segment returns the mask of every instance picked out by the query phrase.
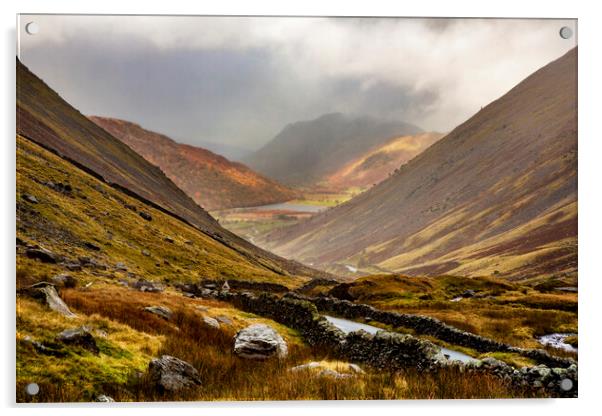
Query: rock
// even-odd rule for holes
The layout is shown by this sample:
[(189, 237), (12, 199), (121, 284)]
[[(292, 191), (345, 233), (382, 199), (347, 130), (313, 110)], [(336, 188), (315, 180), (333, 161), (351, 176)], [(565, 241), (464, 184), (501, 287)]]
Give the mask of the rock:
[(70, 311), (67, 305), (63, 302), (55, 288), (52, 284), (45, 282), (41, 282), (33, 285), (25, 290), (28, 295), (44, 303), (51, 309), (69, 318), (73, 318), (77, 316)]
[(42, 354), (52, 356), (59, 357), (63, 357), (67, 355), (66, 353), (60, 350), (55, 348), (52, 346), (48, 346), (35, 340), (28, 335), (23, 338), (23, 342), (30, 345), (38, 352)]
[(184, 244), (189, 245), (193, 245), (193, 242), (190, 240), (186, 240), (185, 239)]
[(142, 218), (148, 221), (152, 221), (152, 217), (149, 213), (142, 211), (140, 211), (139, 214)]
[(100, 247), (90, 242), (84, 242), (84, 246), (89, 249), (96, 251), (100, 251)]
[(119, 271), (126, 271), (128, 270), (126, 265), (122, 262), (117, 262), (115, 265), (115, 269)]
[(198, 305), (197, 304), (196, 309), (202, 312), (207, 312), (208, 310), (208, 308), (200, 305)]
[(169, 236), (165, 236), (164, 238), (164, 242), (165, 241), (169, 243), (174, 243), (174, 239), (173, 238)]
[(296, 366), (291, 368), (290, 371), (295, 372), (297, 372), (305, 370), (313, 369), (321, 367), (320, 363), (316, 362), (310, 362), (308, 363)]
[(475, 291), (469, 289), (464, 291), (461, 296), (465, 298), (467, 298), (475, 296)]
[(241, 357), (251, 359), (266, 359), (275, 356), (279, 358), (285, 358), (288, 352), (286, 343), (280, 335), (272, 328), (264, 324), (254, 324), (243, 329), (236, 334), (234, 346), (234, 353)]
[(204, 324), (210, 327), (215, 329), (219, 329), (220, 327), (220, 326), (219, 322), (215, 319), (211, 317), (205, 316), (203, 316), (203, 320)]
[(86, 327), (78, 327), (80, 328), (68, 329), (63, 331), (57, 335), (56, 340), (64, 344), (78, 346), (91, 352), (97, 355), (100, 351), (93, 336)]
[(67, 270), (72, 271), (81, 271), (82, 269), (82, 267), (80, 263), (71, 262), (67, 262), (62, 264)]
[(39, 202), (35, 196), (28, 194), (23, 194), (22, 196), (24, 200), (28, 201), (28, 202), (36, 204), (39, 203)]
[(62, 258), (51, 251), (41, 247), (39, 248), (28, 248), (25, 253), (28, 258), (37, 259), (45, 263), (49, 263), (54, 264), (58, 263)]
[(317, 375), (320, 377), (331, 377), (337, 379), (341, 379), (348, 378), (352, 376), (351, 374), (340, 373), (331, 369), (324, 369)]
[(156, 293), (161, 292), (165, 289), (162, 285), (152, 282), (143, 280), (139, 280), (131, 284), (131, 287), (143, 292), (151, 292)]
[(168, 307), (162, 306), (149, 306), (144, 308), (145, 311), (152, 313), (159, 316), (163, 318), (163, 319), (170, 320), (173, 314), (173, 312)]
[(232, 324), (232, 320), (226, 316), (222, 315), (220, 315), (214, 318), (219, 322), (223, 324), (230, 325)]
[(57, 286), (61, 286), (67, 288), (73, 288), (77, 286), (77, 280), (71, 276), (66, 274), (59, 274), (52, 277), (52, 282)]
[(101, 394), (95, 398), (95, 401), (98, 402), (111, 403), (116, 401), (112, 398), (112, 397)]
[(198, 371), (187, 362), (171, 356), (164, 355), (160, 358), (151, 360), (149, 364), (149, 374), (152, 381), (159, 389), (164, 391), (175, 392), (201, 385), (201, 380)]
[(354, 373), (359, 374), (363, 374), (364, 372), (357, 364), (349, 363), (349, 369)]
[(141, 251), (143, 252), (142, 253), (143, 255), (148, 257), (149, 255), (150, 257), (150, 251), (145, 249)]
[(106, 270), (107, 266), (106, 265), (99, 262), (93, 258), (88, 256), (79, 256), (78, 260), (81, 266), (87, 267), (100, 270)]
[(230, 289), (230, 287), (227, 281), (226, 280), (222, 286), (222, 291), (229, 291)]

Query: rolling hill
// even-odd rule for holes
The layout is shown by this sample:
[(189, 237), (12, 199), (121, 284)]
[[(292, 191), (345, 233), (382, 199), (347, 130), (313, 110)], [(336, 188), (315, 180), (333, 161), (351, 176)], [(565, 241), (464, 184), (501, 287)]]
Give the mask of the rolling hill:
[(443, 134), (432, 132), (413, 135), (397, 137), (353, 160), (337, 171), (326, 178), (325, 184), (328, 188), (337, 189), (347, 189), (353, 187), (364, 188), (378, 183), (385, 179), (397, 169), (441, 138)]
[(92, 121), (126, 144), (152, 164), (159, 167), (177, 186), (188, 194), (198, 204), (208, 210), (214, 210), (241, 207), (259, 206), (287, 201), (293, 199), (297, 196), (296, 192), (276, 182), (257, 174), (243, 164), (234, 162), (203, 148), (178, 143), (164, 135), (147, 130), (136, 124), (119, 119), (90, 116)]
[(217, 221), (198, 205), (180, 189), (158, 168), (147, 161), (126, 145), (95, 124), (64, 100), (17, 59), (17, 133), (66, 159), (81, 169), (100, 178), (123, 193), (136, 198), (155, 209), (159, 209), (193, 226), (223, 246), (235, 251), (252, 263), (282, 275), (317, 276), (323, 274), (293, 261), (287, 260), (257, 247), (220, 226)]
[(324, 115), (314, 120), (297, 122), (287, 126), (273, 139), (263, 147), (251, 155), (243, 159), (243, 162), (255, 170), (288, 185), (303, 186), (314, 185), (337, 171), (356, 158), (398, 136), (418, 134), (422, 131), (417, 127), (407, 123), (386, 121), (370, 117), (351, 117), (338, 113)]
[(577, 49), (573, 50), (535, 72), (503, 96), (485, 107), (442, 139), (402, 167), (391, 177), (349, 201), (292, 227), (271, 233), (262, 244), (278, 253), (327, 269), (347, 264), (356, 266), (362, 272), (391, 271), (414, 275), (454, 274), (461, 275), (496, 275), (516, 279), (536, 279), (562, 274), (576, 277), (577, 263), (577, 110), (576, 89)]

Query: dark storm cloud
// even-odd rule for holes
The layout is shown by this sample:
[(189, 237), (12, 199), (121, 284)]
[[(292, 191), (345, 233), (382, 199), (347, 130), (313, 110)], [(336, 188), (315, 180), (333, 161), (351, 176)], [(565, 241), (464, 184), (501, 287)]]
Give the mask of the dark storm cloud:
[[(166, 17), (70, 16), (34, 16), (21, 18), (20, 55), (23, 62), (83, 113), (123, 118), (191, 144), (213, 141), (255, 149), (270, 139), (286, 124), (332, 112), (364, 114), (414, 123), (427, 130), (450, 130), (484, 104), (498, 97), (531, 72), (572, 47), (558, 38), (556, 21), (405, 19), (337, 19)], [(23, 35), (22, 26), (33, 18), (41, 25), (37, 36)]]

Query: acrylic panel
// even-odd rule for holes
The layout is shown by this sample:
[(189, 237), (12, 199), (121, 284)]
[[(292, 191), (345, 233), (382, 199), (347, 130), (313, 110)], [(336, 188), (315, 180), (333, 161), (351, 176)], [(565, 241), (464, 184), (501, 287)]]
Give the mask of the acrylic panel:
[(573, 19), (522, 19), (66, 15), (18, 15), (16, 170), (16, 402), (103, 402), (507, 398), (577, 397), (578, 352), (577, 177), (577, 21)]

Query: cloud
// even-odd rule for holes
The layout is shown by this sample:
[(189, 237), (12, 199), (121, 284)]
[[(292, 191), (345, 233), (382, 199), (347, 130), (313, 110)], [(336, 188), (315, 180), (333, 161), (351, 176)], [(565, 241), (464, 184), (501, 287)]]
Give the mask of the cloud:
[[(560, 39), (558, 29), (566, 25), (576, 30), (575, 21), (500, 19), (292, 18), (106, 16), (21, 16), (20, 59), (84, 113), (116, 116), (132, 120), (186, 142), (216, 141), (248, 147), (258, 147), (277, 133), (285, 124), (335, 111), (365, 114), (408, 121), (428, 130), (448, 131), (476, 112), (479, 108), (502, 95), (529, 74), (572, 48), (576, 41)], [(24, 35), (22, 27), (33, 19), (40, 27), (40, 33), (34, 36)]]

